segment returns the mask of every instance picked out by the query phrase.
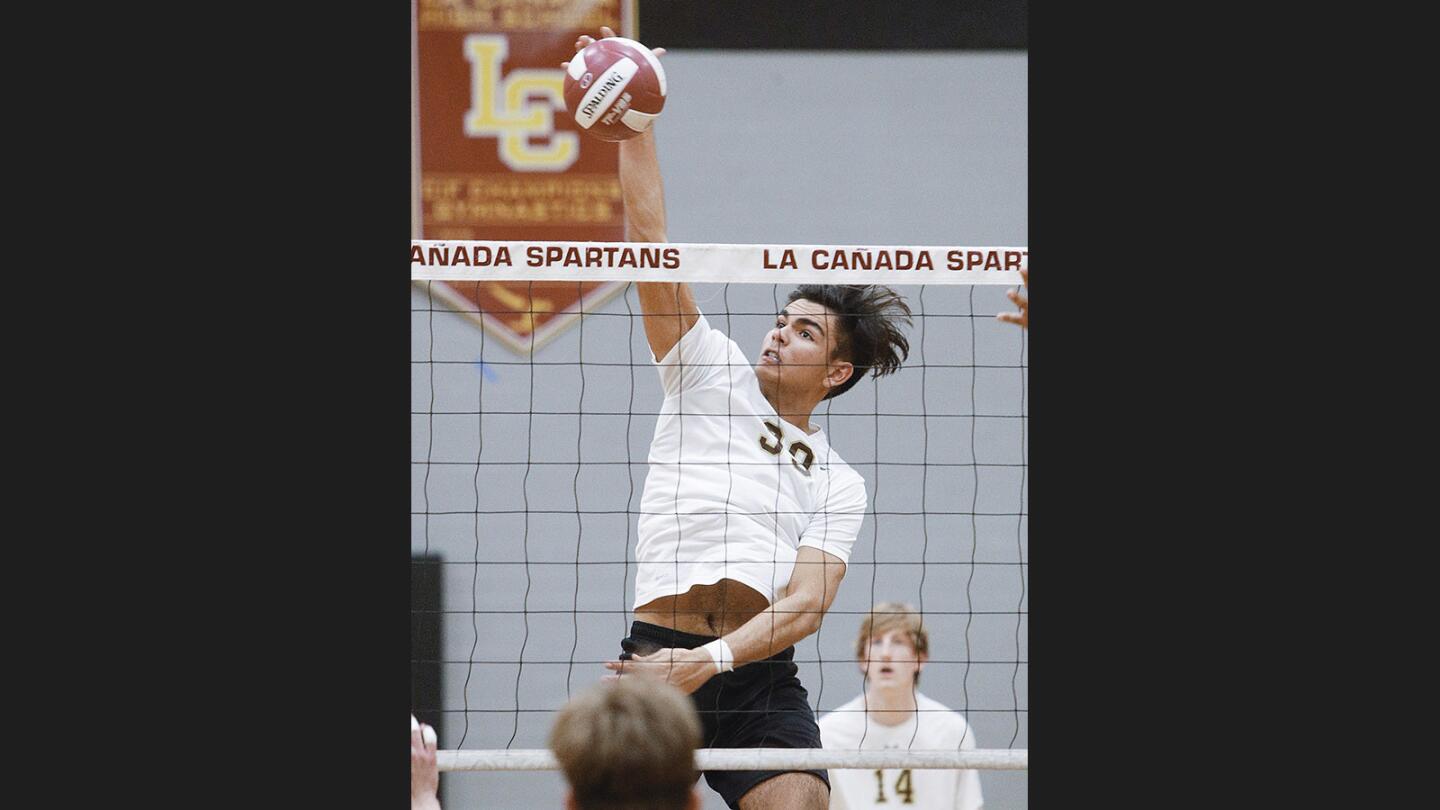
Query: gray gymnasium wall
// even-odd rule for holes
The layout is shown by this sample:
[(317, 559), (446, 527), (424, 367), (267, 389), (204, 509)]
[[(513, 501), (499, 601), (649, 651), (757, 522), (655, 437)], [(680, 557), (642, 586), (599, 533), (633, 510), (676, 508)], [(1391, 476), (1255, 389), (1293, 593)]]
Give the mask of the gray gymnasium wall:
[[(413, 511), (462, 513), (413, 517), (412, 550), (443, 556), (446, 620), (444, 659), (443, 677), (446, 708), (472, 711), (446, 715), (442, 748), (543, 748), (553, 709), (600, 678), (626, 630), (633, 583), (634, 518), (583, 512), (636, 510), (644, 483), (644, 464), (594, 464), (645, 459), (660, 398), (658, 379), (649, 367), (508, 365), (521, 358), (439, 304), (433, 313), (420, 289), (413, 291), (412, 358), (464, 362), (412, 365), (414, 412), (487, 410), (482, 426), (475, 416), (412, 416), (412, 458), (452, 464), (413, 465)], [(664, 57), (672, 93), (657, 131), (672, 241), (900, 245), (1027, 244), (1027, 56), (1008, 51), (981, 53), (673, 52)], [(875, 511), (933, 514), (867, 516), (844, 583), (822, 630), (797, 648), (802, 680), (822, 713), (854, 697), (862, 687), (851, 650), (860, 615), (875, 600), (923, 602), (935, 660), (921, 681), (923, 693), (965, 713), (984, 748), (1028, 748), (1026, 573), (1028, 546), (1022, 468), (942, 466), (1025, 461), (1023, 420), (943, 418), (934, 414), (1027, 414), (1021, 330), (986, 318), (934, 318), (912, 331), (912, 368), (874, 385), (869, 379), (815, 414), (839, 453), (865, 476)], [(633, 292), (612, 299), (536, 354), (545, 363), (579, 360), (617, 363), (649, 361)], [(560, 807), (564, 785), (557, 773), (445, 774), (448, 810)], [(698, 285), (699, 305), (748, 352), (754, 352), (786, 290), (748, 285)], [(986, 315), (1011, 308), (1001, 288), (901, 288), (918, 312)], [(1028, 795), (1025, 772), (984, 772), (982, 782), (988, 808), (1025, 808)], [(1002, 368), (924, 368), (921, 363), (972, 364)], [(592, 415), (529, 416), (530, 411), (583, 411)], [(876, 413), (932, 414), (928, 419), (874, 417)], [(725, 805), (701, 783), (707, 809)], [(475, 458), (518, 465), (477, 468)], [(999, 516), (939, 515), (935, 512), (990, 512)], [(871, 463), (930, 461), (931, 467)], [(516, 563), (474, 567), (474, 559)], [(876, 560), (926, 564), (869, 565)]]

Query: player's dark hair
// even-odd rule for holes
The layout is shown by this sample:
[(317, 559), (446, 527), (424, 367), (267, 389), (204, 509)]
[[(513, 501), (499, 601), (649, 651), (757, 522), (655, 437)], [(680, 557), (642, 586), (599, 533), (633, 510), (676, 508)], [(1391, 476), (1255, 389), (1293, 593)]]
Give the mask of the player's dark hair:
[(909, 342), (901, 330), (901, 324), (911, 325), (911, 310), (902, 297), (887, 287), (876, 285), (801, 285), (790, 293), (787, 304), (801, 298), (823, 305), (839, 316), (841, 327), (835, 354), (847, 360), (855, 367), (849, 379), (829, 392), (825, 399), (833, 398), (853, 387), (869, 370), (876, 378), (896, 371), (908, 356)]

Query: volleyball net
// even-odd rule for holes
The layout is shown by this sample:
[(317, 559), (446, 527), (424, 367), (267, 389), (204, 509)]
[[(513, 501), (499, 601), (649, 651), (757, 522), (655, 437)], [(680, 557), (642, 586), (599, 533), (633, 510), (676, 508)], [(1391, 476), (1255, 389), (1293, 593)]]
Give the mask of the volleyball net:
[(850, 768), (965, 768), (1022, 770), (1028, 767), (1028, 398), (1027, 332), (994, 316), (1016, 310), (1004, 292), (1019, 287), (1029, 254), (1025, 247), (742, 245), (415, 240), (412, 244), (412, 557), (438, 569), (439, 602), (412, 607), (412, 618), (437, 629), (436, 651), (411, 662), (439, 672), (438, 704), (414, 706), (415, 714), (440, 730), (440, 770), (536, 770), (556, 767), (545, 745), (554, 716), (571, 696), (599, 681), (629, 632), (636, 574), (635, 545), (650, 446), (663, 398), (633, 282), (688, 281), (703, 316), (753, 358), (797, 284), (883, 284), (902, 294), (913, 312), (909, 357), (899, 371), (822, 402), (811, 417), (845, 461), (865, 479), (869, 502), (838, 593), (818, 632), (796, 645), (795, 662), (817, 715), (835, 711), (863, 692), (854, 643), (861, 623), (878, 602), (910, 602), (921, 614), (930, 650), (917, 691), (964, 716), (979, 743), (975, 750), (700, 750), (696, 762), (703, 769)]

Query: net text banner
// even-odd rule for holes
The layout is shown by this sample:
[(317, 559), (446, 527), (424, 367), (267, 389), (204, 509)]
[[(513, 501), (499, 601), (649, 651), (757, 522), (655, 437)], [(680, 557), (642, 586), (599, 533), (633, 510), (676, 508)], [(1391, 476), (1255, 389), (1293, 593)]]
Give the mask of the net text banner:
[(415, 240), (411, 248), (411, 280), (458, 280), (510, 279), (544, 281), (562, 279), (571, 283), (598, 280), (715, 283), (953, 284), (1020, 285), (1022, 269), (1028, 271), (1028, 249), (1023, 246), (879, 246), (629, 243)]

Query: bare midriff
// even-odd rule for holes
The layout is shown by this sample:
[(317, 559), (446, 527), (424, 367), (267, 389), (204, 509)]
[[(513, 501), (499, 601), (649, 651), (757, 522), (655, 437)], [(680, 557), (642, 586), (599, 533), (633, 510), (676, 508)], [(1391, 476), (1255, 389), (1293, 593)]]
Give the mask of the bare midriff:
[(684, 594), (654, 599), (634, 611), (635, 620), (661, 626), (696, 635), (723, 636), (733, 632), (769, 606), (768, 600), (760, 593), (747, 585), (731, 579), (723, 579), (714, 584), (693, 586)]

